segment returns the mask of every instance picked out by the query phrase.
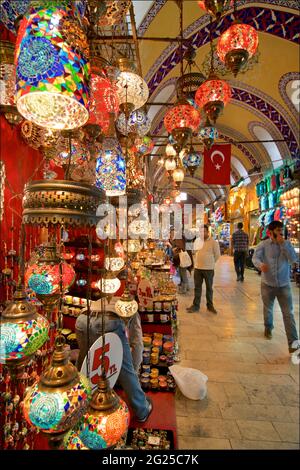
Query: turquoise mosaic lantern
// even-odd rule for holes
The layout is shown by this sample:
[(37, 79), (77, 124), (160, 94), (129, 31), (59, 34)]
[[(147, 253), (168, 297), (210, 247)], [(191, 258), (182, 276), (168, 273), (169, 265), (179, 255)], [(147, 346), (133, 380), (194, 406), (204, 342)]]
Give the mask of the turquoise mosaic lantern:
[(117, 139), (113, 137), (108, 137), (104, 139), (103, 143), (99, 149), (96, 165), (96, 186), (99, 188), (104, 190), (107, 196), (119, 196), (125, 194), (126, 186), (126, 164), (123, 156), (121, 147)]

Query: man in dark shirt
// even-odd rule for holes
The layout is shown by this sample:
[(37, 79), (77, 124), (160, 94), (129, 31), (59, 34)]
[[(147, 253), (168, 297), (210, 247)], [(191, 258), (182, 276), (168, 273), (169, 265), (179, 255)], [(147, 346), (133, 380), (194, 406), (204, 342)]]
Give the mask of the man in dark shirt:
[(243, 230), (243, 223), (239, 222), (237, 227), (239, 228), (233, 233), (232, 240), (232, 244), (234, 251), (234, 263), (237, 276), (237, 281), (244, 281), (244, 272), (246, 259), (248, 252), (249, 238), (247, 234)]

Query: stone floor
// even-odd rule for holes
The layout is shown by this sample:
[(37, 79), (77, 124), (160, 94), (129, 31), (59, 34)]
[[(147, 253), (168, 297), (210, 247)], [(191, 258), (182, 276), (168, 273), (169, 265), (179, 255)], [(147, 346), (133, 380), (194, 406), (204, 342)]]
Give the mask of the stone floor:
[[(198, 369), (208, 376), (207, 386), (208, 390), (207, 397), (201, 401), (188, 400), (177, 390), (176, 395), (176, 411), (179, 449), (299, 449), (299, 365), (293, 364), (288, 353), (286, 338), (279, 306), (275, 304), (275, 327), (272, 340), (266, 340), (263, 335), (264, 330), (259, 275), (254, 271), (246, 270), (244, 283), (237, 283), (231, 256), (223, 256), (217, 264), (214, 287), (214, 302), (219, 314), (215, 315), (206, 310), (205, 296), (199, 313), (186, 313), (185, 309), (192, 303), (193, 289), (186, 295), (179, 295), (179, 325), (180, 365)], [(299, 326), (299, 289), (293, 285), (294, 302), (297, 325)]]

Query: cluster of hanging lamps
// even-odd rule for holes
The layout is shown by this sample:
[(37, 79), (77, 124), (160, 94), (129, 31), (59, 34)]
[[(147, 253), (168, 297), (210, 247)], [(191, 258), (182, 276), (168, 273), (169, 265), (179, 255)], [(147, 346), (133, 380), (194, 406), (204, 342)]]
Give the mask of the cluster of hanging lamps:
[(149, 90), (146, 82), (137, 74), (133, 70), (129, 60), (125, 58), (122, 58), (117, 60), (117, 65), (120, 71), (120, 73), (117, 78), (116, 87), (117, 85), (117, 92), (121, 111), (125, 113), (126, 116), (129, 116), (131, 112), (142, 107), (148, 99), (149, 95)]
[(78, 373), (77, 369), (69, 360), (69, 354), (65, 347), (65, 338), (61, 335), (56, 338), (54, 352), (52, 357), (50, 366), (43, 372), (39, 380), (28, 390), (24, 399), (23, 413), (27, 422), (38, 429), (49, 438), (49, 442), (52, 447), (58, 446), (65, 434), (76, 425), (87, 409), (91, 393), (90, 387), (85, 376)]
[(16, 71), (16, 101), (18, 110), (22, 116), (40, 126), (60, 130), (78, 128), (87, 122), (89, 115), (87, 108), (89, 99), (89, 48), (86, 36), (80, 24), (77, 16), (67, 0), (58, 1), (31, 1), (29, 14), (22, 19), (18, 32), (15, 57)]
[(166, 114), (164, 118), (164, 123), (165, 127), (169, 134), (171, 134), (175, 142), (174, 146), (175, 150), (181, 150), (184, 146), (188, 139), (196, 130), (199, 126), (201, 118), (198, 110), (197, 110), (185, 100), (180, 100)]
[(148, 136), (139, 137), (139, 136), (135, 138), (134, 145), (129, 150), (138, 156), (142, 157), (143, 156), (149, 155), (152, 151), (154, 147), (154, 142), (152, 138)]
[(49, 324), (46, 318), (38, 313), (32, 303), (27, 300), (25, 292), (22, 285), (18, 285), (12, 300), (3, 312), (0, 319), (1, 363), (5, 363), (9, 367), (17, 369), (28, 363), (34, 353), (45, 343), (48, 338)]
[(183, 165), (189, 172), (191, 176), (194, 176), (195, 171), (199, 168), (200, 164), (201, 164), (202, 158), (201, 154), (194, 149), (192, 145), (191, 147), (184, 157), (182, 161)]
[(233, 73), (235, 77), (239, 71), (244, 67), (247, 62), (256, 52), (258, 45), (258, 35), (256, 29), (249, 25), (236, 21), (218, 38), (217, 48), (217, 52), (220, 59)]
[(203, 1), (198, 1), (198, 5), (204, 10), (213, 15), (219, 20), (224, 11), (226, 7), (227, 7), (233, 3), (232, 0), (201, 0)]
[(198, 135), (203, 142), (205, 147), (209, 150), (211, 148), (215, 141), (218, 137), (218, 132), (215, 126), (212, 125), (207, 116), (204, 126), (200, 127)]

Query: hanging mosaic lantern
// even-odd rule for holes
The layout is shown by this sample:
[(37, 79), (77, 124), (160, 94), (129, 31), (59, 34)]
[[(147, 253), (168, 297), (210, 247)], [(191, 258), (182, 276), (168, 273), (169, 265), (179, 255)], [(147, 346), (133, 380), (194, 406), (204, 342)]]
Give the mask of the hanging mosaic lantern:
[(65, 340), (62, 336), (56, 337), (55, 347), (50, 366), (43, 372), (40, 380), (33, 385), (26, 394), (24, 401), (23, 413), (27, 422), (41, 431), (49, 438), (49, 442), (54, 446), (56, 441), (60, 442), (66, 432), (75, 426), (86, 411), (91, 394), (90, 386), (86, 377), (78, 373), (77, 369), (68, 359), (69, 354), (65, 347)]
[(62, 272), (62, 287), (65, 292), (73, 284), (76, 275), (72, 266), (65, 262), (61, 262), (56, 253), (56, 245), (48, 245), (44, 247), (44, 253), (37, 262), (28, 267), (25, 273), (25, 277), (26, 285), (35, 292), (35, 294), (47, 295), (55, 294), (60, 292), (60, 268)]
[[(88, 63), (89, 49), (85, 33), (66, 2), (62, 2), (35, 2), (29, 16), (22, 19), (18, 33), (15, 58), (16, 70), (16, 100), (18, 110), (22, 116), (40, 126), (55, 129), (72, 129), (82, 126), (88, 119), (88, 113), (87, 109), (89, 97), (89, 61)], [(57, 3), (61, 6), (57, 7)]]
[(113, 137), (106, 137), (103, 142), (102, 145), (98, 147), (98, 153), (96, 165), (96, 186), (104, 190), (107, 196), (119, 196), (125, 194), (126, 186), (126, 164), (123, 156), (121, 147), (117, 139)]
[(38, 313), (32, 303), (28, 302), (26, 298), (26, 294), (22, 286), (18, 285), (12, 301), (3, 312), (0, 318), (0, 344), (1, 342), (0, 355), (1, 363), (13, 368), (20, 368), (28, 362), (36, 351), (48, 340), (49, 324), (46, 318)]
[(185, 156), (182, 161), (184, 167), (188, 170), (191, 175), (192, 176), (193, 176), (195, 172), (200, 165), (202, 160), (202, 157), (200, 153), (195, 151), (193, 147), (191, 147), (189, 151)]
[(175, 143), (174, 147), (176, 151), (181, 150), (184, 146), (188, 139), (196, 130), (199, 126), (201, 118), (199, 112), (192, 106), (185, 101), (180, 101), (166, 113), (164, 120), (164, 124), (167, 131), (171, 134), (174, 139)]
[(201, 0), (203, 1), (198, 1), (198, 5), (204, 10), (213, 15), (219, 20), (224, 11), (228, 6), (233, 4), (233, 0)]
[(119, 107), (118, 98), (115, 85), (104, 74), (97, 71), (95, 67), (92, 67), (92, 70), (90, 84), (90, 95), (89, 118), (87, 125), (91, 125), (98, 126), (101, 130), (103, 134), (107, 134), (110, 126), (110, 112), (117, 116), (119, 112)]
[(36, 295), (36, 296), (42, 303), (49, 320), (51, 319), (51, 315), (54, 308), (58, 301), (61, 294), (60, 289), (62, 281), (62, 288), (64, 293), (73, 284), (76, 276), (75, 272), (72, 266), (58, 258), (56, 252), (56, 246), (50, 244), (44, 247), (44, 252), (34, 264), (29, 265), (25, 273), (25, 283)]
[(141, 137), (145, 136), (149, 131), (151, 127), (151, 122), (145, 111), (142, 109), (138, 109), (130, 114), (130, 115), (127, 121), (124, 113), (120, 114), (116, 122), (117, 128), (120, 132), (124, 135), (132, 134)]
[(177, 168), (173, 171), (172, 176), (174, 181), (176, 185), (177, 186), (178, 186), (183, 182), (185, 175), (184, 170), (181, 168)]
[(35, 149), (38, 149), (42, 147), (46, 148), (50, 148), (54, 147), (58, 140), (60, 136), (59, 132), (51, 129), (48, 129), (38, 126), (32, 122), (27, 120), (23, 120), (21, 127), (21, 134), (26, 143), (31, 147)]
[(71, 141), (71, 161), (70, 158), (69, 144), (68, 139), (63, 139), (64, 142), (61, 142), (59, 146), (64, 147), (64, 150), (59, 152), (56, 156), (52, 158), (53, 163), (58, 166), (62, 167), (69, 164), (69, 159), (72, 165), (78, 165), (80, 166), (86, 164), (90, 159), (90, 152), (88, 146), (78, 140)]
[(126, 288), (123, 294), (120, 299), (116, 301), (115, 307), (115, 311), (120, 317), (124, 319), (128, 319), (135, 315), (138, 310), (138, 304), (130, 294), (129, 290), (127, 289)]
[(236, 21), (219, 37), (217, 47), (217, 52), (221, 61), (225, 63), (227, 67), (233, 72), (234, 76), (245, 66), (247, 62), (256, 52), (258, 45), (258, 35), (256, 30), (252, 26)]
[(215, 123), (221, 112), (226, 104), (230, 101), (231, 95), (231, 88), (229, 84), (225, 81), (220, 79), (212, 72), (209, 77), (199, 88), (196, 93), (195, 100), (199, 107), (203, 108), (209, 119)]
[(208, 150), (211, 148), (215, 141), (218, 137), (218, 132), (216, 128), (217, 127), (212, 126), (207, 116), (207, 118), (204, 126), (200, 128), (199, 132), (199, 136), (200, 138), (203, 142), (205, 146)]
[(116, 86), (117, 84), (117, 92), (121, 111), (125, 113), (126, 116), (129, 116), (131, 112), (141, 107), (145, 104), (148, 99), (149, 95), (149, 90), (146, 82), (138, 75), (132, 71), (132, 67), (130, 63), (126, 58), (118, 59), (117, 64), (121, 72), (118, 76)]
[(90, 449), (94, 450), (109, 449), (114, 447), (126, 433), (129, 425), (129, 412), (126, 404), (114, 391), (110, 389), (109, 383), (106, 378), (100, 377), (97, 390), (93, 394), (88, 410), (79, 424), (76, 432), (83, 445)]
[(164, 164), (165, 166), (165, 168), (167, 172), (171, 172), (176, 169), (176, 160), (173, 158), (170, 158), (166, 159)]
[(124, 262), (123, 258), (119, 257), (107, 257), (105, 260), (105, 267), (108, 271), (117, 272), (121, 270), (124, 266), (125, 263)]
[(154, 147), (154, 143), (151, 137), (147, 136), (143, 136), (145, 137), (138, 137), (135, 139), (134, 146), (130, 149), (131, 151), (139, 156), (145, 156), (151, 153)]
[[(106, 9), (103, 15), (102, 14), (98, 21), (98, 25), (102, 27), (115, 25), (120, 23), (126, 15), (131, 5), (131, 0), (105, 0), (105, 5)], [(90, 0), (87, 1), (90, 2)]]
[(177, 79), (176, 86), (177, 95), (179, 99), (186, 99), (189, 103), (193, 105), (193, 101), (197, 90), (201, 84), (206, 80), (203, 74), (198, 72), (192, 72), (183, 75)]
[(109, 272), (103, 276), (98, 282), (97, 284), (97, 288), (103, 293), (108, 295), (115, 294), (119, 289), (121, 285), (121, 284), (120, 280), (116, 277), (114, 276), (116, 275)]
[(168, 158), (172, 158), (176, 157), (177, 153), (172, 144), (168, 143), (165, 150), (166, 155)]

